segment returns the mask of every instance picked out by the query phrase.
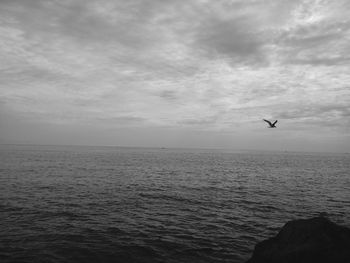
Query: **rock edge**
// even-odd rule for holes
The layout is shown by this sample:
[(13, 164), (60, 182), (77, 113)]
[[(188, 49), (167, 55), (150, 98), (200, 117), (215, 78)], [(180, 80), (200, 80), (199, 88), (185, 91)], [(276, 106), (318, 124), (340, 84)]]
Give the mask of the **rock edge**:
[(295, 220), (287, 222), (276, 236), (258, 243), (255, 247), (252, 257), (245, 263), (310, 263), (314, 262), (327, 263), (350, 263), (350, 229), (336, 224), (324, 217), (314, 217), (316, 218)]

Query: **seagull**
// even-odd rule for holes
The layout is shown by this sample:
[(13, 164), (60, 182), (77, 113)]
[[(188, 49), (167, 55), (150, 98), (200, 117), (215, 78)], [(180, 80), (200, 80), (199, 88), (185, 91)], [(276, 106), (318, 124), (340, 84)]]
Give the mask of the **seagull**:
[(278, 121), (277, 120), (273, 123), (272, 123), (269, 121), (265, 119), (262, 119), (269, 124), (269, 127), (267, 128), (278, 128), (275, 126)]

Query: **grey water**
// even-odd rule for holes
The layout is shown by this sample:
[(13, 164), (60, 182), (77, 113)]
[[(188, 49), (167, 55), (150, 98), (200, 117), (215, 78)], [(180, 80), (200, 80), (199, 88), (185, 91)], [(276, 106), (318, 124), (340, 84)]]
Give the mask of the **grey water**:
[(63, 146), (35, 146), (1, 145), (0, 150), (0, 262), (7, 262), (243, 262), (249, 258), (256, 243), (277, 233), (279, 228), (291, 219), (311, 217), (323, 213), (339, 224), (350, 226), (350, 154), (331, 154), (245, 151), (235, 152), (211, 150)]

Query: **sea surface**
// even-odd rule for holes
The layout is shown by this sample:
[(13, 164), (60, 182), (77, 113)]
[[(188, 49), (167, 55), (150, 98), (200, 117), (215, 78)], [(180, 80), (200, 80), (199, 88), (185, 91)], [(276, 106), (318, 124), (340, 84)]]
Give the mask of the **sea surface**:
[(67, 146), (36, 146), (0, 145), (0, 262), (85, 262), (243, 262), (249, 258), (256, 243), (275, 234), (288, 220), (315, 216), (321, 213), (339, 224), (350, 226), (350, 154), (331, 154), (276, 152), (268, 152), (173, 149)]

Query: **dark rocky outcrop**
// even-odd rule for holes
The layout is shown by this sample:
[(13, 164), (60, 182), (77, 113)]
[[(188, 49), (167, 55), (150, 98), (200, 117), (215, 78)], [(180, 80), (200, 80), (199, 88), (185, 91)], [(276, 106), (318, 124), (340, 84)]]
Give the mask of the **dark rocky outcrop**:
[(280, 231), (276, 236), (261, 242), (256, 245), (252, 257), (247, 263), (310, 263), (316, 262), (342, 263), (350, 263), (350, 229), (336, 224), (323, 217), (316, 217), (316, 218), (291, 221), (284, 225)]

